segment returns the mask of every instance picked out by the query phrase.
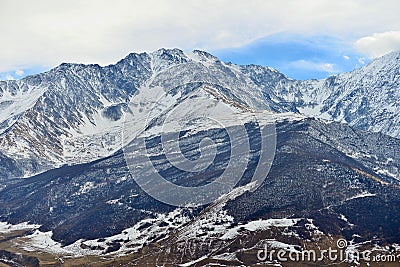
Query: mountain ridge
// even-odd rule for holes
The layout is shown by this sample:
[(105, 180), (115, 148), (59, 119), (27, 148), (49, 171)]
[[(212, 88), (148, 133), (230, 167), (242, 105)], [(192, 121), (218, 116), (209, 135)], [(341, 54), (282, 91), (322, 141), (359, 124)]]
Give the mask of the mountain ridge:
[[(311, 80), (297, 81), (281, 75), (273, 75), (262, 67), (255, 67), (250, 65), (249, 75), (260, 84), (265, 95), (276, 97), (277, 101), (289, 106), (292, 111), (296, 111), (312, 117), (318, 117), (324, 119), (342, 122), (365, 130), (384, 133), (398, 138), (400, 133), (400, 126), (399, 115), (400, 105), (397, 100), (400, 99), (399, 86), (400, 88), (400, 51), (396, 51), (378, 58), (358, 69), (319, 80)], [(267, 86), (263, 86), (263, 80), (268, 81)]]
[[(208, 83), (216, 86), (217, 90), (239, 103), (244, 102), (256, 109), (270, 109), (274, 112), (289, 112), (302, 113), (308, 116), (342, 122), (366, 130), (380, 132), (396, 137), (400, 134), (399, 97), (400, 75), (398, 71), (400, 64), (399, 52), (389, 54), (370, 63), (361, 69), (320, 80), (296, 81), (271, 68), (254, 65), (240, 66), (220, 61), (217, 57), (203, 51), (184, 52), (178, 49), (160, 49), (151, 53), (131, 53), (116, 63), (102, 67), (97, 64), (86, 64), (64, 63), (47, 72), (27, 77), (17, 81), (0, 81), (0, 133), (0, 150), (8, 160), (17, 160), (18, 171), (13, 173), (22, 173), (25, 177), (65, 163), (71, 164), (91, 160), (112, 154), (120, 148), (118, 141), (123, 116), (129, 112), (128, 104), (132, 96), (142, 87), (163, 86), (166, 92), (174, 87), (186, 84), (188, 88), (198, 83)], [(96, 139), (101, 140), (100, 147), (92, 141)], [(375, 74), (379, 74), (379, 79), (371, 79)], [(81, 148), (74, 145), (83, 146), (88, 143), (92, 145)], [(380, 81), (384, 83), (382, 88), (379, 87)], [(364, 94), (370, 92), (367, 99)]]

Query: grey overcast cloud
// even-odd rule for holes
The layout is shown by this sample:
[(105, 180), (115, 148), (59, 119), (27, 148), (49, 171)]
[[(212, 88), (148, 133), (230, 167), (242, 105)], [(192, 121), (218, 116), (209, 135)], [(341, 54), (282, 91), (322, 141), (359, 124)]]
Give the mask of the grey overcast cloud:
[(321, 35), (339, 37), (359, 52), (369, 57), (375, 57), (400, 48), (400, 20), (398, 14), (400, 2), (395, 0), (378, 1), (358, 0), (319, 1), (309, 0), (270, 1), (250, 0), (245, 1), (229, 0), (173, 0), (167, 1), (155, 0), (139, 1), (117, 0), (111, 1), (97, 0), (79, 1), (75, 0), (67, 1), (41, 0), (36, 1), (0, 0), (0, 18), (2, 39), (0, 53), (0, 73), (12, 73), (16, 77), (23, 75), (24, 71), (53, 67), (63, 62), (74, 62), (108, 64), (113, 63), (130, 52), (152, 51), (162, 47), (177, 47), (185, 50), (202, 49), (209, 51), (224, 51), (245, 46), (260, 39), (282, 32), (287, 32), (309, 37)]

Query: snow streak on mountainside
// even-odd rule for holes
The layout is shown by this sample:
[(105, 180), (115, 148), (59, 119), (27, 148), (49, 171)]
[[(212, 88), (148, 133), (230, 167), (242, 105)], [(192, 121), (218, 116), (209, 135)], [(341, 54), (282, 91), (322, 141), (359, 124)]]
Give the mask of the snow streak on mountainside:
[(395, 137), (400, 138), (400, 52), (393, 52), (375, 60), (361, 69), (320, 80), (314, 80), (298, 81), (289, 79), (282, 74), (273, 71), (269, 68), (251, 65), (242, 67), (242, 71), (248, 75), (255, 83), (261, 87), (265, 96), (289, 108), (293, 111), (298, 111), (309, 116), (342, 122), (366, 130), (383, 133)]
[[(151, 96), (154, 88), (160, 88), (168, 95), (173, 96), (179, 91), (182, 97), (199, 88), (209, 88), (208, 97), (228, 98), (234, 106), (241, 106), (243, 110), (271, 110), (277, 112), (301, 112), (307, 115), (349, 123), (362, 129), (381, 132), (396, 137), (400, 136), (399, 105), (399, 70), (400, 60), (399, 53), (393, 53), (377, 60), (362, 69), (321, 80), (295, 81), (270, 68), (258, 66), (240, 66), (222, 62), (217, 58), (205, 52), (196, 50), (190, 53), (185, 53), (177, 49), (161, 49), (152, 53), (131, 54), (114, 65), (103, 67), (97, 65), (63, 64), (45, 73), (28, 77), (18, 81), (0, 81), (0, 157), (6, 165), (0, 168), (1, 178), (28, 176), (64, 164), (73, 164), (91, 161), (113, 154), (121, 148), (122, 138), (121, 133), (125, 115), (133, 113), (128, 104), (137, 91), (146, 92)], [(171, 97), (171, 103), (161, 103), (158, 107), (171, 108), (177, 105), (180, 99)], [(161, 110), (158, 117), (168, 110)]]

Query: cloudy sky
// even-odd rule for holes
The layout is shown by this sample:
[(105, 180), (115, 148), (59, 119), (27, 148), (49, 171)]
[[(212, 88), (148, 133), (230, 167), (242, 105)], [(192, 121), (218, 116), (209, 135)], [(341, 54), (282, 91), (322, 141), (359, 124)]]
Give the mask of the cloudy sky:
[(218, 56), (225, 61), (241, 64), (258, 64), (271, 66), (294, 78), (320, 78), (359, 67), (374, 58), (395, 50), (400, 50), (400, 21), (399, 17), (400, 1), (396, 0), (371, 1), (367, 0), (278, 0), (147, 0), (143, 1), (125, 0), (71, 0), (67, 1), (49, 0), (0, 0), (1, 41), (0, 46), (0, 79), (16, 79), (52, 68), (63, 62), (96, 63), (103, 65), (114, 63), (131, 52), (152, 51), (162, 47), (171, 48), (176, 47), (186, 51), (197, 49), (206, 50)]

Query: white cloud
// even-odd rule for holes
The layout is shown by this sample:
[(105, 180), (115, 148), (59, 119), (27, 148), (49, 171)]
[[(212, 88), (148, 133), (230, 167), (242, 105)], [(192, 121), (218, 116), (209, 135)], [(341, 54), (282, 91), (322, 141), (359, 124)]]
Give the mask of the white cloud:
[(299, 69), (314, 71), (320, 71), (330, 73), (335, 73), (339, 72), (335, 69), (335, 65), (331, 63), (325, 63), (315, 62), (304, 60), (297, 60), (299, 61), (294, 61), (289, 63), (290, 66), (294, 68)]
[(16, 70), (15, 73), (15, 75), (20, 76), (21, 76), (25, 73), (24, 72), (23, 70)]
[(350, 57), (346, 55), (345, 55), (342, 57), (346, 60), (350, 60)]
[(132, 51), (150, 51), (163, 47), (178, 47), (188, 51), (197, 48), (211, 50), (241, 46), (262, 37), (279, 32), (292, 32), (307, 35), (320, 34), (355, 38), (354, 33), (366, 35), (400, 28), (398, 13), (400, 2), (396, 0), (373, 1), (369, 0), (290, 0), (286, 1), (274, 0), (265, 1), (259, 0), (145, 0), (141, 1), (121, 0), (89, 0), (85, 1), (77, 0), (62, 1), (46, 0), (0, 0), (0, 25), (2, 25), (2, 41), (0, 45), (0, 73), (31, 66), (53, 66), (65, 61), (106, 64), (114, 62)]
[(355, 44), (356, 49), (370, 57), (375, 58), (381, 56), (390, 52), (400, 50), (400, 31), (387, 31), (389, 32), (375, 33), (371, 35), (361, 38), (356, 41)]
[(5, 76), (6, 81), (7, 80), (15, 80), (15, 79), (12, 75), (8, 74)]

